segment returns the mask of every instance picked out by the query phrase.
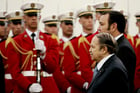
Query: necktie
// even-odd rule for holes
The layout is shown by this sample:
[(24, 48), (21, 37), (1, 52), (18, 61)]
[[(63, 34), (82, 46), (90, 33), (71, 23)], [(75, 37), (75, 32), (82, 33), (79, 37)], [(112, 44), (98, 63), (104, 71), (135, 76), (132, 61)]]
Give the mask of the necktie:
[(35, 33), (32, 33), (31, 35), (33, 43), (34, 43), (34, 37), (36, 36)]
[(97, 75), (98, 71), (97, 66), (97, 64), (94, 69), (93, 77), (91, 82), (90, 85), (91, 86), (94, 80), (96, 75)]
[(93, 79), (94, 79), (98, 72), (97, 65), (96, 66), (94, 70)]

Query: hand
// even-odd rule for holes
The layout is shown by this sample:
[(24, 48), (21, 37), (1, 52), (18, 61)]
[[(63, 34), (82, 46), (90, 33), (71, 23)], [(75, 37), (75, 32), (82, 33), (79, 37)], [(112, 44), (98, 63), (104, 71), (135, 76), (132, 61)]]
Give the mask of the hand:
[(29, 87), (29, 91), (30, 93), (39, 92), (43, 91), (42, 86), (38, 83), (34, 83)]
[(87, 83), (86, 81), (83, 85), (83, 88), (87, 90), (89, 85), (88, 81)]
[(46, 48), (44, 44), (44, 41), (43, 41), (39, 39), (38, 38), (35, 42), (35, 46), (36, 50), (40, 50), (42, 55), (43, 54), (46, 52)]
[(71, 93), (71, 87), (68, 87), (67, 89), (67, 93)]

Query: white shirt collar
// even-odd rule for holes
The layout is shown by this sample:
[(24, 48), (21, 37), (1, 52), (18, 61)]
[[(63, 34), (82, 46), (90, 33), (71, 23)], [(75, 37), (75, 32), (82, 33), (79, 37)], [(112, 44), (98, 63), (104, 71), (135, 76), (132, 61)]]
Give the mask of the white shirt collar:
[(116, 39), (114, 40), (118, 40), (122, 35), (123, 37), (123, 33), (122, 33), (114, 38)]
[(87, 36), (88, 34), (84, 32), (80, 33), (83, 35), (81, 36)]
[(100, 61), (99, 61), (97, 65), (97, 69), (100, 70), (103, 65), (110, 57), (114, 55), (115, 54), (111, 54), (107, 56)]
[[(28, 29), (26, 29), (26, 31), (30, 38), (32, 39), (31, 35), (33, 32), (32, 32)], [(36, 41), (37, 31), (34, 32), (35, 34), (34, 40), (35, 39)]]
[(138, 37), (140, 38), (140, 33), (138, 33)]
[(64, 36), (63, 35), (62, 40), (65, 42), (69, 41), (72, 37), (68, 38)]

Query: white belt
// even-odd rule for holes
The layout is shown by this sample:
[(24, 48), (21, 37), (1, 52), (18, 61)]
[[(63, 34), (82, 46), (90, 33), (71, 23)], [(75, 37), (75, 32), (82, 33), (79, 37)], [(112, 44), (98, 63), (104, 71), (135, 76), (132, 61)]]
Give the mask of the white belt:
[(5, 79), (12, 79), (12, 78), (11, 74), (5, 74)]
[[(21, 73), (25, 76), (36, 76), (36, 71), (22, 71)], [(48, 73), (44, 71), (42, 71), (41, 74), (42, 77), (52, 77), (53, 75)]]
[(79, 75), (81, 75), (81, 71), (79, 71), (75, 72)]

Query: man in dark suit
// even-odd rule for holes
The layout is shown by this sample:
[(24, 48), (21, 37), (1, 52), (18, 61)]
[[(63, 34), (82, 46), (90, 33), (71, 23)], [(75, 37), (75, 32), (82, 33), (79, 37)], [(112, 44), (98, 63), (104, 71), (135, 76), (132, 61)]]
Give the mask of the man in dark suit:
[(5, 83), (4, 80), (5, 82), (4, 77), (4, 67), (1, 55), (0, 57), (0, 93), (5, 93)]
[[(129, 93), (129, 87), (128, 80), (127, 71), (125, 67), (122, 63), (120, 59), (114, 54), (116, 49), (116, 42), (112, 36), (110, 34), (106, 33), (102, 33), (95, 35), (92, 40), (89, 51), (92, 58), (94, 60), (98, 63), (97, 64), (94, 70), (94, 73), (92, 81), (87, 90), (87, 93)], [(95, 75), (96, 72), (97, 74)], [(97, 72), (96, 71), (97, 68)]]
[(123, 32), (124, 34), (125, 24), (125, 19), (123, 15), (119, 12), (115, 11), (111, 11), (107, 13), (103, 15), (102, 15), (99, 21), (100, 23), (100, 27), (99, 25), (100, 32), (106, 32), (111, 34), (117, 41), (118, 45), (116, 54), (121, 60), (126, 68), (128, 72), (128, 76), (130, 87), (130, 93), (133, 93), (134, 89), (134, 76), (136, 61), (136, 56), (134, 51), (128, 40), (124, 37)]

